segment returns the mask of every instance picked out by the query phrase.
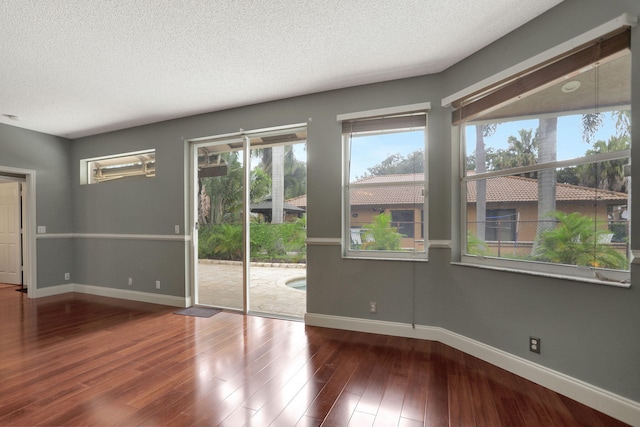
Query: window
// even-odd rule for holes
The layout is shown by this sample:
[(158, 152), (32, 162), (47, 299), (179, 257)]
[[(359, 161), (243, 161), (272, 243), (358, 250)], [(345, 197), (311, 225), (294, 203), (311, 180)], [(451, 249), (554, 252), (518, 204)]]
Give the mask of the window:
[(426, 208), (426, 132), (428, 103), (405, 107), (342, 115), (338, 117), (342, 124), (344, 151), (344, 176), (343, 183), (344, 209), (343, 244), (345, 257), (426, 259), (423, 212)]
[(409, 238), (414, 238), (415, 232), (415, 224), (414, 220), (415, 212), (414, 210), (392, 210), (391, 213), (391, 226), (396, 228), (400, 234), (404, 237)]
[(463, 232), (463, 262), (605, 281), (628, 282), (629, 258), (629, 219), (627, 213), (629, 185), (631, 74), (628, 29), (621, 29), (540, 66), (524, 72), (501, 85), (457, 102), (453, 122), (460, 125), (462, 146), (466, 158), (461, 189), (467, 201), (462, 204)]
[(486, 214), (486, 218), (485, 237), (487, 241), (516, 241), (516, 234), (517, 214), (515, 209), (487, 209)]
[(93, 184), (122, 179), (127, 179), (137, 177), (154, 177), (156, 172), (155, 161), (155, 149), (135, 152), (125, 153), (115, 155), (84, 159), (80, 161), (80, 169), (81, 173), (80, 178), (81, 184)]

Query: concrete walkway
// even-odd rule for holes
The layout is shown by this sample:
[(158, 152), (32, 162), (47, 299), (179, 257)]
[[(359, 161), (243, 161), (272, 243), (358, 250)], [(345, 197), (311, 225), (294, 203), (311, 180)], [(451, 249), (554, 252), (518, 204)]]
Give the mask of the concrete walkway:
[[(250, 311), (299, 318), (303, 318), (306, 311), (306, 291), (290, 288), (286, 283), (292, 280), (306, 278), (306, 264), (284, 264), (250, 263), (250, 291), (249, 295)], [(242, 309), (242, 264), (238, 262), (213, 260), (200, 260), (198, 264), (199, 292), (198, 304), (227, 308)]]

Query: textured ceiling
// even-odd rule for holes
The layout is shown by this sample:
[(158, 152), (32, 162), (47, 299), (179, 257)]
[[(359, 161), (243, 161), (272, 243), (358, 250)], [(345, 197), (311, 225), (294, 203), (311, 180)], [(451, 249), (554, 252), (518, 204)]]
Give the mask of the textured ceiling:
[(562, 0), (215, 0), (119, 0), (99, 1), (77, 0), (0, 0), (0, 122), (50, 134), (74, 138), (168, 119), (349, 86), (440, 72), (554, 6)]

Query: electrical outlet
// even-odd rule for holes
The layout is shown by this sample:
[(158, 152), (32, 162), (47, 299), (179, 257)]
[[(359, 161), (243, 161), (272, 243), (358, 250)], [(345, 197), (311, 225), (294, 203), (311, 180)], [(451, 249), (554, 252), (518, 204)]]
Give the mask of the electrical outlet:
[(160, 289), (161, 288), (160, 283), (160, 282), (158, 279), (156, 282), (156, 289)]
[(539, 354), (541, 353), (541, 338), (531, 337), (529, 339), (529, 350), (532, 352)]
[(133, 280), (130, 276), (128, 279), (128, 285), (131, 286), (132, 286), (133, 282)]
[(37, 234), (46, 234), (46, 226), (37, 226)]
[(179, 225), (175, 225), (174, 228), (174, 233), (176, 234), (180, 234), (180, 227)]
[(65, 273), (64, 276), (64, 280), (68, 280), (66, 281), (70, 280), (70, 273)]
[(375, 302), (369, 302), (369, 312), (372, 313), (377, 313), (377, 303)]

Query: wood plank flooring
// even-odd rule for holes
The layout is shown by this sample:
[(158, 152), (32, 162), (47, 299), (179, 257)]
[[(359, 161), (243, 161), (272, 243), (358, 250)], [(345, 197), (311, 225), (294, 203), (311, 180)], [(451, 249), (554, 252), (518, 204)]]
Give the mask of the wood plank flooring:
[(197, 426), (420, 426), (583, 426), (616, 427), (624, 424), (566, 398), (442, 344), (434, 342), (310, 327), (302, 323), (223, 312), (207, 319), (172, 314), (177, 308), (78, 294), (69, 294), (32, 300), (10, 288), (0, 289), (0, 425), (88, 426), (92, 425)]

